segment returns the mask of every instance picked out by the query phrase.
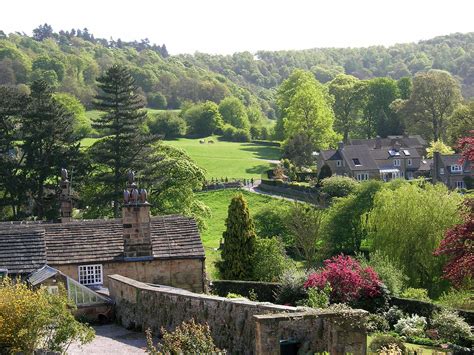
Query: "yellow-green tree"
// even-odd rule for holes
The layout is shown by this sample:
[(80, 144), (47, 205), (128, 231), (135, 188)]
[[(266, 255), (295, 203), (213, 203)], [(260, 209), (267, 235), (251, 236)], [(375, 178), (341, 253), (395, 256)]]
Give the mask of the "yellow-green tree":
[(232, 280), (247, 280), (252, 278), (253, 272), (253, 260), (255, 249), (256, 235), (254, 229), (254, 225), (245, 198), (240, 194), (232, 199), (228, 209), (228, 216), (226, 220), (226, 229), (223, 234), (224, 244), (222, 251), (222, 261), (217, 264), (222, 278)]
[(290, 138), (300, 133), (306, 133), (315, 147), (319, 149), (326, 149), (336, 144), (341, 137), (333, 130), (334, 118), (334, 113), (331, 106), (332, 100), (326, 88), (314, 78), (312, 73), (302, 70), (297, 69), (279, 87), (277, 101), (283, 121), (284, 133), (285, 139)]
[(392, 262), (400, 268), (405, 270), (409, 279), (409, 286), (427, 288), (432, 296), (436, 296), (444, 288), (441, 280), (443, 260), (433, 255), (447, 229), (461, 221), (459, 209), (463, 198), (457, 193), (450, 191), (443, 185), (419, 184), (405, 183), (394, 189), (385, 188), (376, 193), (372, 210), (367, 215), (368, 236), (372, 249), (388, 256)]

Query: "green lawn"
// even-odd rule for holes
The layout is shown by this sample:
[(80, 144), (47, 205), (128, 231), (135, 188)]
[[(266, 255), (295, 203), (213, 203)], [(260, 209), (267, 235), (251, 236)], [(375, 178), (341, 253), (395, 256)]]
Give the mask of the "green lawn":
[(166, 144), (184, 149), (198, 165), (206, 170), (206, 176), (208, 179), (215, 178), (260, 178), (261, 174), (273, 166), (273, 164), (267, 160), (279, 160), (281, 156), (281, 151), (279, 147), (266, 146), (253, 143), (241, 143), (220, 141), (215, 137), (213, 137), (214, 144), (207, 143), (208, 137), (205, 144), (201, 144), (199, 139), (191, 139), (183, 138), (175, 140), (166, 141)]
[[(443, 354), (448, 352), (448, 351), (444, 349), (425, 346), (414, 344), (408, 343), (404, 343), (405, 346), (407, 350), (413, 354), (416, 350), (416, 354), (425, 355), (439, 354), (441, 353)], [(369, 335), (367, 338), (367, 346), (369, 347), (374, 337)], [(373, 354), (373, 353), (368, 350), (368, 354)]]
[(206, 267), (209, 275), (213, 280), (218, 276), (214, 265), (215, 261), (219, 259), (220, 255), (220, 251), (214, 250), (219, 247), (220, 240), (225, 229), (225, 220), (227, 216), (228, 207), (233, 196), (240, 192), (244, 195), (247, 201), (251, 215), (254, 215), (264, 207), (271, 203), (278, 204), (289, 202), (262, 195), (257, 194), (242, 190), (231, 189), (197, 193), (197, 198), (206, 204), (210, 208), (212, 215), (206, 222), (208, 227), (201, 235), (206, 254)]

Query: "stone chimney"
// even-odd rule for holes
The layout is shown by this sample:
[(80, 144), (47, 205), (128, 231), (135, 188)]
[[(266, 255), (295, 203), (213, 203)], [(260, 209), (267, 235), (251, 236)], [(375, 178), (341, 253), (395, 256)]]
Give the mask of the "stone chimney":
[(439, 172), (440, 165), (441, 160), (441, 156), (440, 152), (435, 152), (433, 153), (432, 172), (431, 170), (432, 176), (432, 183), (435, 184), (440, 181)]
[(60, 219), (61, 223), (70, 222), (72, 219), (72, 201), (70, 181), (68, 179), (68, 173), (66, 169), (62, 168), (61, 170), (60, 195)]
[(377, 149), (381, 149), (382, 147), (382, 138), (379, 136), (377, 136), (375, 142), (375, 147), (373, 148)]
[(123, 228), (124, 258), (153, 258), (153, 253), (151, 235), (151, 230), (150, 205), (147, 201), (147, 194), (146, 190), (138, 188), (134, 180), (134, 173), (129, 171), (127, 188), (124, 192), (124, 202), (122, 210)]
[(340, 141), (342, 142), (338, 142), (338, 149), (339, 151), (343, 150), (344, 146), (344, 142)]

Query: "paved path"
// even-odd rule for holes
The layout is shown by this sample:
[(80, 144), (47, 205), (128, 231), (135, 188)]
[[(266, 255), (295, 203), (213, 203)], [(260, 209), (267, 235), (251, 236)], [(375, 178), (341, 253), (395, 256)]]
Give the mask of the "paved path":
[(106, 324), (108, 325), (94, 326), (96, 336), (92, 343), (87, 344), (81, 347), (77, 344), (72, 344), (68, 349), (67, 354), (77, 355), (102, 354), (124, 355), (133, 354), (146, 354), (146, 339), (144, 333), (130, 331), (124, 328), (114, 324)]

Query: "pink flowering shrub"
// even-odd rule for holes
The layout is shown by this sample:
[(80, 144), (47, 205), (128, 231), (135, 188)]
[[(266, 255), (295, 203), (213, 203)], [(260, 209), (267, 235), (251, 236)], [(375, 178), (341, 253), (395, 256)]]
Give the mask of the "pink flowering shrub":
[(328, 283), (332, 289), (330, 296), (332, 303), (350, 303), (365, 298), (373, 298), (381, 295), (381, 282), (378, 276), (371, 267), (362, 268), (358, 261), (348, 256), (340, 255), (324, 261), (324, 268), (310, 275), (304, 285), (305, 288), (317, 288), (323, 290)]

